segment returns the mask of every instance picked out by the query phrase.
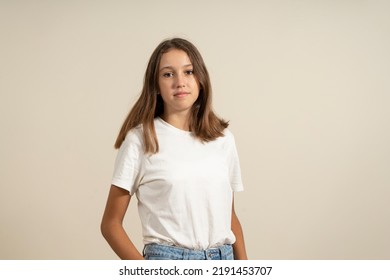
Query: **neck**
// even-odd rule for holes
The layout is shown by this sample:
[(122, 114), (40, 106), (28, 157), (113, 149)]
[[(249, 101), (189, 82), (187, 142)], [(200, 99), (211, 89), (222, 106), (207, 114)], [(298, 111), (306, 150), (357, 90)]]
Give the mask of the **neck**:
[(189, 113), (184, 113), (166, 114), (164, 113), (161, 117), (164, 121), (179, 129), (186, 131), (189, 131)]

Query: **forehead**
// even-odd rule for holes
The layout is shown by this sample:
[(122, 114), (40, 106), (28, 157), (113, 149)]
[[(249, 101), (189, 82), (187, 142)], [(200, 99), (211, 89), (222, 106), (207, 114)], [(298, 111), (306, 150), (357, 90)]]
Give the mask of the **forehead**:
[(189, 57), (185, 51), (178, 49), (170, 49), (161, 56), (160, 62), (160, 66), (159, 68), (161, 69), (165, 67), (170, 67), (175, 68), (187, 66), (192, 63)]

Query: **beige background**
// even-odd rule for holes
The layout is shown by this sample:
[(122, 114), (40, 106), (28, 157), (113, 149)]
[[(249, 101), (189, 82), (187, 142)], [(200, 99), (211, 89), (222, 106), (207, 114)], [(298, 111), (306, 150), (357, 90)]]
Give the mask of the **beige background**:
[[(211, 74), (216, 112), (231, 122), (231, 129), (236, 137), (246, 191), (236, 195), (236, 208), (244, 229), (249, 257), (253, 259), (390, 259), (390, 125), (390, 75), (390, 5), (387, 1), (94, 1), (14, 1), (0, 0), (0, 129), (0, 259), (111, 259), (116, 257), (101, 236), (99, 226), (109, 187), (116, 153), (112, 146), (124, 118), (141, 89), (143, 76), (150, 54), (160, 41), (168, 37), (181, 36), (191, 40), (201, 51)], [(126, 220), (126, 228), (140, 250), (142, 249), (140, 228), (135, 201), (132, 201)]]

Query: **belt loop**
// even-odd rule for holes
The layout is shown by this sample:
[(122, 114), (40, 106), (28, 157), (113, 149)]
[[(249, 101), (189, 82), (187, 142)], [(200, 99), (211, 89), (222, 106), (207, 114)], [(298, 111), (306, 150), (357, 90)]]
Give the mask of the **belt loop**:
[(227, 259), (227, 255), (226, 250), (227, 252), (226, 247), (226, 245), (223, 245), (219, 247), (220, 255), (221, 260), (225, 260)]
[(211, 259), (210, 255), (211, 257), (209, 250), (207, 249), (202, 251), (204, 252), (204, 259), (207, 260)]
[(183, 260), (189, 260), (189, 250), (187, 249), (183, 249)]
[(221, 253), (221, 260), (227, 260), (229, 255), (230, 255), (230, 251), (232, 250), (232, 245), (222, 245), (219, 249)]

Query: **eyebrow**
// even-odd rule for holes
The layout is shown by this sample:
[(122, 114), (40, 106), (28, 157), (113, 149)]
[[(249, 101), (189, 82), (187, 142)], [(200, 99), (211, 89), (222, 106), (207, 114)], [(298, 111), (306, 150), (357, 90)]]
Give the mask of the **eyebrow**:
[[(165, 69), (174, 69), (174, 67), (167, 65), (169, 66), (165, 66), (159, 69), (159, 71), (161, 71)], [(194, 65), (190, 64), (185, 64), (187, 65), (183, 65), (182, 68), (184, 68), (189, 67)]]

